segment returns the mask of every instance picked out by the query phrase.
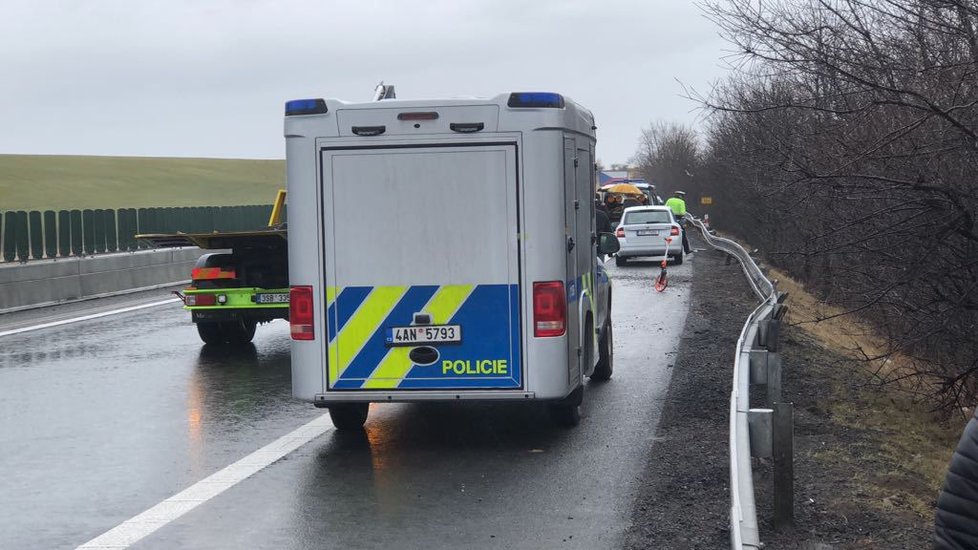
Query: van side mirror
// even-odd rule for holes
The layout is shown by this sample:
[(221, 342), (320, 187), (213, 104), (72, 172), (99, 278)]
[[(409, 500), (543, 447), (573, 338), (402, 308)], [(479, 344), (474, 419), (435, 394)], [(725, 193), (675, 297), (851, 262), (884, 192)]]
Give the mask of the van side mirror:
[(620, 244), (616, 236), (612, 233), (605, 232), (599, 234), (598, 247), (597, 246), (599, 254), (607, 255), (614, 254), (620, 250)]

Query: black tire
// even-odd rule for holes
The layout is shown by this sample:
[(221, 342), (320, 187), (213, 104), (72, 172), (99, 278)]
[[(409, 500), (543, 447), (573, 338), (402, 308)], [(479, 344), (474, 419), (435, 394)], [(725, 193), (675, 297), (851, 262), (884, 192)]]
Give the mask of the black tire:
[[(234, 266), (234, 258), (232, 254), (226, 253), (208, 253), (199, 257), (195, 264), (194, 268), (216, 267), (225, 268)], [(217, 280), (204, 280), (194, 281), (193, 285), (200, 289), (209, 289), (225, 287), (228, 280), (223, 279)]]
[(225, 339), (228, 344), (236, 345), (245, 344), (251, 342), (254, 336), (256, 330), (257, 322), (252, 320), (235, 320), (222, 323), (222, 327)]
[(615, 255), (615, 260), (616, 266), (617, 266), (621, 267), (626, 265), (628, 260), (624, 257)]
[(235, 321), (214, 322), (210, 321), (200, 321), (196, 323), (199, 336), (205, 344), (214, 345), (242, 345), (251, 342), (256, 330), (257, 322), (252, 320), (237, 320)]
[(684, 259), (683, 254), (678, 254), (680, 255), (676, 255), (673, 257), (674, 261), (674, 265), (679, 265), (683, 264)]
[(362, 431), (363, 427), (368, 415), (369, 407), (369, 403), (346, 403), (342, 404), (335, 404), (329, 405), (328, 410), (331, 419), (337, 430), (344, 431)]
[[(565, 398), (551, 405), (551, 415), (555, 423), (562, 427), (569, 428), (575, 427), (580, 424), (581, 416), (581, 405), (583, 401), (584, 393), (583, 377), (580, 385), (576, 388)], [(589, 336), (585, 341), (584, 345), (583, 356), (588, 362), (593, 356), (593, 334), (592, 336), (593, 325), (590, 317), (585, 324), (585, 334)]]
[(214, 345), (221, 345), (225, 343), (224, 334), (220, 323), (216, 322), (197, 322), (196, 325), (199, 336), (205, 344)]
[(575, 427), (580, 424), (581, 416), (581, 404), (583, 400), (583, 384), (573, 391), (567, 397), (560, 401), (551, 405), (550, 410), (551, 417), (556, 424), (562, 427), (569, 428)]
[(613, 337), (612, 326), (609, 320), (605, 331), (599, 341), (599, 360), (590, 378), (597, 381), (607, 381), (612, 377), (613, 371)]

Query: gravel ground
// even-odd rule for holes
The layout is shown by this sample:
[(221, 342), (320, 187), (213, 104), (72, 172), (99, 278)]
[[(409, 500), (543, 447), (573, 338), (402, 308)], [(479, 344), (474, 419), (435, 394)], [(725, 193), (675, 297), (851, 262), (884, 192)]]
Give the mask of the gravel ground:
[(728, 513), (729, 508), (727, 446), (728, 405), (735, 344), (743, 324), (756, 302), (738, 263), (725, 264), (725, 256), (693, 238), (691, 246), (702, 249), (689, 259), (695, 263), (690, 308), (665, 405), (656, 443), (652, 448), (633, 512), (632, 525), (626, 535), (625, 548), (719, 549), (729, 546)]
[[(778, 532), (770, 524), (770, 463), (755, 459), (755, 490), (762, 541), (767, 548), (819, 550), (842, 548), (930, 548), (934, 489), (915, 474), (912, 460), (903, 460), (906, 451), (891, 452), (896, 432), (904, 429), (896, 417), (892, 426), (861, 422), (872, 415), (904, 415), (898, 408), (889, 409), (890, 398), (880, 388), (869, 385), (861, 365), (823, 348), (798, 327), (782, 327), (781, 349), (784, 368), (784, 395), (795, 403), (795, 526)], [(697, 241), (693, 246), (706, 249), (695, 254), (691, 304), (657, 436), (658, 440), (651, 450), (633, 510), (625, 545), (626, 549), (716, 549), (729, 547), (728, 510), (728, 407), (734, 348), (744, 321), (757, 302), (736, 262), (725, 266), (724, 255)], [(848, 417), (839, 414), (840, 405), (853, 411)]]

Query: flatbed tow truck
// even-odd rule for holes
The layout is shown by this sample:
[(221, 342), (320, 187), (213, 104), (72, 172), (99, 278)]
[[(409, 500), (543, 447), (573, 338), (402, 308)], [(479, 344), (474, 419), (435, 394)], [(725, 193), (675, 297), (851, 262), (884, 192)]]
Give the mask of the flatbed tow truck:
[(287, 229), (281, 218), (286, 195), (285, 190), (279, 190), (267, 227), (253, 231), (235, 231), (203, 233), (141, 234), (135, 237), (157, 248), (164, 248), (196, 246), (202, 249), (220, 251), (205, 254), (200, 257), (191, 272), (191, 284), (185, 290), (173, 292), (184, 302), (184, 309), (188, 310), (202, 340), (205, 344), (224, 345), (246, 344), (252, 340), (258, 324), (289, 317), (289, 290)]

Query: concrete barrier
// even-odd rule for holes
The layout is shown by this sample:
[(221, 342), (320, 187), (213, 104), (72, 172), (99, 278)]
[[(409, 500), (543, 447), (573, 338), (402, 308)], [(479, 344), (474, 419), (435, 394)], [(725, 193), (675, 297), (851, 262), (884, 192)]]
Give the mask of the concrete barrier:
[(0, 264), (0, 313), (157, 288), (188, 282), (190, 272), (196, 261), (205, 251), (197, 248), (180, 248), (178, 249), (150, 250), (116, 254), (109, 254), (77, 258), (73, 257), (54, 260), (42, 260), (21, 264)]

